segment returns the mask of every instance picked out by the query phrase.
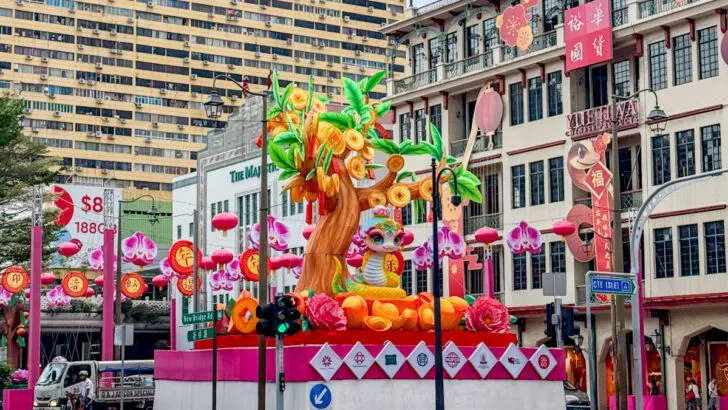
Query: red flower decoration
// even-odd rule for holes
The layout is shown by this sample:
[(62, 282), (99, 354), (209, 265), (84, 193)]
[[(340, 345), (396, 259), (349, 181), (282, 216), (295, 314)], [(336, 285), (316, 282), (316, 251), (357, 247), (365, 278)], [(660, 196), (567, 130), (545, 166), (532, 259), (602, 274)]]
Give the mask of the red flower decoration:
[(306, 317), (314, 329), (318, 329), (340, 331), (346, 330), (347, 319), (343, 309), (336, 300), (322, 293), (318, 293), (306, 302)]
[(528, 25), (526, 9), (522, 4), (517, 4), (517, 5), (509, 7), (503, 12), (501, 23), (499, 30), (501, 39), (506, 42), (507, 45), (511, 47), (516, 47), (520, 29)]
[(475, 301), (473, 305), (469, 307), (465, 314), (466, 326), (468, 330), (479, 332), (498, 333), (510, 333), (510, 316), (505, 306), (495, 299), (485, 296), (481, 296)]

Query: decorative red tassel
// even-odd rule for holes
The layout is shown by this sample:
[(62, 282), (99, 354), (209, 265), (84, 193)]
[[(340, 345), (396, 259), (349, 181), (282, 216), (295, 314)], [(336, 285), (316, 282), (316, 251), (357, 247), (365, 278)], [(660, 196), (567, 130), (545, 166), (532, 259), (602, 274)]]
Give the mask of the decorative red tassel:
[(319, 215), (323, 217), (326, 213), (325, 204), (325, 192), (321, 191), (318, 193), (319, 209)]
[(400, 208), (396, 208), (394, 211), (394, 220), (401, 225), (403, 224), (402, 217), (402, 209)]
[(432, 203), (430, 203), (429, 208), (429, 210), (427, 218), (427, 222), (432, 222), (433, 220), (433, 214)]
[(313, 210), (313, 203), (311, 202), (307, 202), (306, 209), (305, 220), (306, 224), (312, 224)]
[(264, 134), (260, 133), (256, 140), (255, 144), (259, 147), (257, 148), (262, 148), (262, 141), (263, 135)]
[(312, 135), (309, 140), (308, 157), (309, 160), (313, 160), (314, 159), (315, 141), (315, 135)]
[(334, 174), (340, 175), (340, 170), (338, 162), (334, 160), (334, 161), (331, 162), (332, 169)]

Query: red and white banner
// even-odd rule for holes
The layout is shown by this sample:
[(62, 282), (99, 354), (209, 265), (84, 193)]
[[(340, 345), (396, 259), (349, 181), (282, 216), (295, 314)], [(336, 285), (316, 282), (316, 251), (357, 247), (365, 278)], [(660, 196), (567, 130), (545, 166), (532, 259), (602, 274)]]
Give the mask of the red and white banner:
[(612, 26), (610, 4), (609, 0), (596, 0), (578, 7), (572, 8), (565, 11), (565, 43), (566, 71), (569, 72), (576, 69), (611, 60), (613, 55)]

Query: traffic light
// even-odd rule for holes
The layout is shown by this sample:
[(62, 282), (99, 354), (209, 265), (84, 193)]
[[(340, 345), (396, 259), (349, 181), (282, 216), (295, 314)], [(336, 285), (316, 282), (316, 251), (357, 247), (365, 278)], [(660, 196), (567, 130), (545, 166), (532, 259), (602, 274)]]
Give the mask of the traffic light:
[(289, 295), (279, 295), (275, 297), (276, 319), (276, 331), (278, 335), (285, 336), (289, 336), (297, 333), (302, 330), (299, 321), (301, 314), (298, 310), (298, 299)]
[(258, 306), (256, 309), (256, 315), (258, 319), (258, 323), (256, 325), (256, 333), (270, 337), (276, 336), (277, 318), (276, 305), (272, 303), (264, 306)]
[(578, 335), (580, 332), (580, 327), (575, 324), (576, 315), (575, 311), (573, 307), (562, 307), (562, 336), (565, 341), (569, 339), (572, 336)]
[(552, 320), (554, 313), (554, 303), (550, 303), (546, 305), (546, 316), (545, 321), (546, 327), (543, 333), (550, 338), (553, 339), (555, 338), (555, 329)]

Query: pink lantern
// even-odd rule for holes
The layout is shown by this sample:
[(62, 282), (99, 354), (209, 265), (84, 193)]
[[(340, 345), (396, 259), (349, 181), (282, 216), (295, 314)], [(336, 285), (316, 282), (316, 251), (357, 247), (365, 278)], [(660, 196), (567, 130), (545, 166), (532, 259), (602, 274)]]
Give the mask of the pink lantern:
[(558, 235), (562, 236), (562, 241), (565, 241), (567, 236), (572, 235), (576, 230), (574, 223), (566, 220), (560, 220), (562, 221), (557, 221), (553, 223), (552, 228), (553, 232)]
[(414, 233), (408, 230), (405, 230), (400, 243), (401, 246), (405, 246), (409, 245), (413, 243), (415, 238)]
[(487, 249), (491, 243), (495, 242), (499, 239), (499, 235), (497, 230), (493, 228), (488, 227), (484, 227), (479, 229), (475, 231), (475, 239), (478, 243), (482, 243), (485, 247)]
[(57, 252), (62, 256), (69, 258), (77, 254), (81, 249), (81, 248), (77, 243), (69, 241), (70, 242), (64, 242), (58, 245)]
[(24, 291), (25, 297), (29, 299), (30, 297), (30, 289), (28, 288), (27, 287)]
[(307, 225), (303, 230), (302, 232), (303, 236), (306, 240), (308, 240), (313, 232), (315, 227), (314, 225)]
[(721, 54), (723, 59), (726, 64), (728, 64), (728, 34), (727, 34), (725, 35), (724, 35), (722, 40), (721, 43)]
[(101, 276), (97, 276), (94, 280), (95, 284), (101, 288), (102, 288), (104, 283), (104, 279), (103, 275), (99, 275)]
[(79, 249), (82, 249), (83, 247), (83, 243), (78, 239), (71, 239), (69, 242), (73, 243), (77, 245)]
[(200, 259), (198, 263), (199, 267), (200, 268), (204, 270), (209, 271), (216, 269), (216, 264), (211, 257), (207, 256), (205, 256)]
[(232, 252), (228, 250), (224, 249), (218, 249), (212, 253), (211, 258), (215, 264), (220, 265), (225, 265), (233, 260), (234, 256)]
[(49, 272), (45, 272), (41, 274), (41, 284), (44, 286), (48, 286), (53, 284), (56, 280), (56, 278), (54, 274)]
[(363, 260), (363, 256), (360, 254), (356, 254), (346, 259), (347, 264), (355, 268), (359, 268), (362, 266)]
[(488, 149), (493, 150), (493, 142), (492, 137), (500, 126), (503, 115), (503, 104), (501, 95), (492, 88), (488, 88), (480, 97), (476, 103), (475, 114), (475, 120), (478, 127), (485, 135), (489, 137)]
[(232, 213), (228, 212), (223, 212), (214, 216), (211, 221), (212, 225), (215, 229), (223, 231), (223, 237), (227, 236), (227, 231), (235, 228), (238, 224), (238, 220), (237, 216)]
[(301, 261), (302, 257), (291, 253), (287, 253), (276, 257), (270, 258), (270, 270), (276, 270), (282, 268), (288, 269), (292, 269), (298, 265)]
[(155, 276), (152, 280), (152, 284), (157, 287), (161, 290), (168, 284), (168, 279), (163, 276), (162, 274)]
[(95, 290), (93, 288), (89, 287), (88, 287), (86, 291), (86, 297), (89, 298), (95, 296)]

